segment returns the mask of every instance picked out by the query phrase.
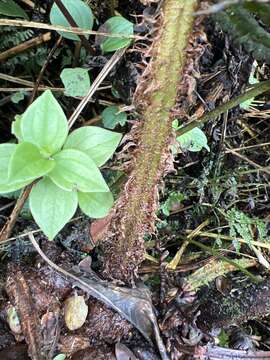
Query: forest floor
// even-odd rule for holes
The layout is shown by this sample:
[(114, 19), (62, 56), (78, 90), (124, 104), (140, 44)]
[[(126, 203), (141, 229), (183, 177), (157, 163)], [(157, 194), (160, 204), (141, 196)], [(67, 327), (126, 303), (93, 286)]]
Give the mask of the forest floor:
[[(270, 359), (270, 281), (269, 277), (270, 259), (269, 223), (270, 95), (266, 93), (221, 115), (202, 127), (208, 141), (198, 150), (192, 141), (181, 147), (174, 148), (174, 169), (168, 173), (159, 186), (159, 206), (156, 212), (156, 228), (153, 234), (145, 234), (145, 258), (138, 270), (136, 286), (119, 292), (119, 285), (113, 282), (99, 283), (102, 274), (101, 251), (98, 241), (101, 230), (94, 227), (95, 221), (78, 211), (53, 241), (48, 241), (32, 218), (27, 201), (17, 219), (11, 235), (0, 243), (0, 359), (7, 360), (46, 359), (99, 360), (150, 359)], [(59, 35), (56, 31), (50, 31), (50, 39), (23, 51), (17, 49), (0, 62), (0, 143), (15, 141), (10, 129), (15, 116), (24, 112), (27, 107), (42, 66), (47, 64), (37, 91), (39, 96), (44, 86), (49, 86), (69, 118), (82, 98), (65, 96), (60, 74), (64, 67), (80, 67), (89, 70), (91, 80), (95, 79), (112, 55), (102, 53), (94, 38), (90, 37), (93, 54), (64, 37), (56, 48)], [(187, 65), (186, 88), (181, 90), (178, 98), (179, 123), (190, 121), (190, 114), (199, 117), (245, 91), (252, 81), (270, 80), (270, 66), (262, 61), (257, 61), (226, 34), (210, 16), (201, 16), (198, 20), (193, 62)], [(132, 127), (143, 121), (133, 102), (133, 96), (148, 59), (142, 49), (149, 46), (148, 40), (139, 40), (129, 47), (95, 93), (92, 100), (81, 113), (75, 127), (92, 126), (108, 127), (126, 135), (112, 159), (101, 169), (116, 199), (120, 193), (136, 148), (130, 137)], [(154, 18), (161, 4), (144, 5), (139, 1), (119, 0), (114, 11), (135, 24), (135, 34), (141, 36), (152, 32), (155, 26)], [(0, 54), (44, 33), (48, 30), (1, 26), (0, 31)], [(49, 23), (49, 13), (52, 1), (40, 2), (18, 1), (32, 21)], [(18, 193), (0, 196), (0, 226), (4, 226), (18, 198)], [(107, 125), (102, 119), (102, 110), (111, 105), (117, 106), (127, 114), (127, 121)], [(91, 7), (99, 24), (104, 23), (111, 15), (110, 1), (91, 1)], [(67, 328), (66, 311), (75, 322), (86, 303), (88, 308), (87, 318), (77, 330)], [(56, 266), (52, 267), (33, 247), (29, 234), (34, 235), (43, 252)], [(94, 288), (101, 294), (99, 299), (92, 297), (91, 287), (96, 275), (100, 275)], [(59, 267), (73, 274), (73, 279), (58, 271)], [(114, 304), (114, 310), (108, 307), (102, 295)], [(55, 47), (54, 52), (48, 61), (49, 52)], [(75, 301), (67, 311), (70, 299)]]

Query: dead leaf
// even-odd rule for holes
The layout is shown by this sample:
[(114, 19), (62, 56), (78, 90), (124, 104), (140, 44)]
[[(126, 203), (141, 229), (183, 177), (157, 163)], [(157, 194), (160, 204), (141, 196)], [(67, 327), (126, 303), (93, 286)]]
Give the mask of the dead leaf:
[(129, 288), (121, 287), (98, 280), (97, 276), (94, 277), (92, 272), (85, 274), (80, 272), (79, 268), (75, 268), (70, 272), (74, 277), (78, 277), (78, 281), (74, 280), (74, 285), (85, 291), (90, 295), (99, 300), (120, 314), (137, 328), (150, 343), (152, 343), (151, 338), (155, 338), (162, 360), (168, 360), (166, 350), (160, 335), (158, 326), (152, 303), (148, 292), (146, 288)]
[(110, 214), (106, 216), (107, 217), (95, 221), (91, 223), (90, 228), (90, 233), (91, 239), (94, 245), (95, 245), (100, 241), (101, 241), (108, 230), (112, 218), (112, 214), (110, 212)]

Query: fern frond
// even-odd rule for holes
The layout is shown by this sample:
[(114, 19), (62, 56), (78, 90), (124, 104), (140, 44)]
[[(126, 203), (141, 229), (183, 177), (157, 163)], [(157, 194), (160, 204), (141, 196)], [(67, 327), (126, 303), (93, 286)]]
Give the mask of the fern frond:
[[(10, 58), (0, 64), (0, 72), (4, 72), (9, 74), (19, 67), (24, 69), (22, 70), (27, 73), (32, 72), (37, 73), (47, 57), (48, 51), (46, 44), (33, 49), (31, 49)], [(0, 27), (0, 52), (7, 50), (24, 42), (28, 40), (34, 36), (33, 30), (29, 29), (19, 29), (12, 27), (6, 27), (2, 26), (4, 27)]]
[(29, 29), (20, 29), (20, 30), (9, 27), (7, 28), (9, 29), (5, 29), (5, 27), (0, 27), (0, 51), (4, 51), (10, 48), (18, 45), (21, 43), (26, 41), (30, 39), (34, 34), (33, 30)]
[[(229, 33), (233, 39), (238, 45), (242, 45), (245, 50), (253, 55), (255, 59), (260, 60), (266, 61), (270, 63), (270, 35), (259, 23), (251, 13), (242, 6), (236, 5), (232, 6), (225, 11), (215, 14), (214, 17), (218, 22), (223, 31)], [(261, 9), (259, 13), (259, 8), (256, 7), (257, 11), (257, 15), (262, 11)], [(265, 18), (268, 18), (268, 14), (266, 14)]]

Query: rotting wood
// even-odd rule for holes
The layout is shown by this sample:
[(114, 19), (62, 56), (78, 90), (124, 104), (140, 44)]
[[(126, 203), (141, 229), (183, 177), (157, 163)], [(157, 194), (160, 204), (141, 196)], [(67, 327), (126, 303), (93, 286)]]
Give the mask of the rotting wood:
[(33, 301), (30, 289), (25, 277), (19, 268), (14, 270), (15, 276), (8, 276), (6, 287), (6, 290), (9, 296), (13, 301), (19, 316), (23, 334), (28, 345), (28, 352), (33, 360), (46, 360), (46, 355), (42, 349), (42, 339), (41, 328), (39, 319), (36, 307)]
[(182, 79), (186, 57), (186, 50), (194, 19), (193, 14), (197, 5), (197, 0), (165, 0), (161, 10), (160, 21), (160, 30), (153, 44), (151, 52), (152, 59), (147, 70), (147, 75), (144, 79), (144, 86), (139, 90), (145, 90), (137, 98), (142, 109), (143, 123), (139, 137), (138, 152), (134, 161), (134, 168), (116, 205), (112, 212), (112, 220), (102, 245), (104, 252), (104, 275), (108, 278), (113, 278), (128, 283), (132, 283), (138, 267), (144, 256), (144, 250), (143, 237), (145, 232), (154, 230), (155, 213), (157, 205), (157, 187), (161, 178), (172, 164), (169, 149), (171, 137), (172, 110), (175, 104), (179, 85)]
[(234, 324), (239, 325), (253, 319), (259, 319), (269, 315), (270, 309), (270, 282), (269, 278), (265, 278), (261, 283), (257, 284), (252, 283), (250, 280), (243, 281), (243, 278), (233, 278), (230, 280), (230, 287), (223, 295), (213, 286), (206, 291), (208, 292), (203, 292), (200, 301), (200, 314), (197, 320), (198, 327), (204, 331), (209, 331), (213, 328), (224, 328)]

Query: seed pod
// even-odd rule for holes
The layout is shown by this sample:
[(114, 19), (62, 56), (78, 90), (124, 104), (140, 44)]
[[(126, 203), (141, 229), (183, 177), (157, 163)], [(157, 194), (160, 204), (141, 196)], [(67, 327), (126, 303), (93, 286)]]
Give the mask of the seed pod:
[(19, 317), (18, 316), (17, 312), (14, 306), (11, 305), (8, 309), (7, 312), (7, 321), (11, 330), (14, 334), (21, 334), (22, 332), (20, 321)]
[(76, 294), (67, 299), (65, 303), (64, 316), (66, 325), (69, 330), (76, 330), (83, 326), (87, 317), (88, 313), (88, 307), (86, 304), (83, 296), (79, 296)]

